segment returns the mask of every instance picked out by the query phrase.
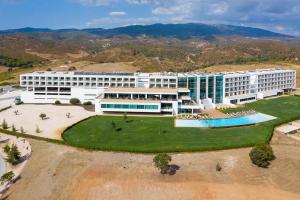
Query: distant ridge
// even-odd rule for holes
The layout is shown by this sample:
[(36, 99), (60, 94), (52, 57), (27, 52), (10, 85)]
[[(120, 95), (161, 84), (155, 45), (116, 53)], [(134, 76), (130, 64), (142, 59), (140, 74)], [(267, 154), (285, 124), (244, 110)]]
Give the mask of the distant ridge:
[(171, 37), (181, 39), (200, 38), (216, 36), (232, 36), (255, 37), (259, 38), (290, 37), (294, 37), (288, 35), (277, 33), (262, 29), (249, 27), (228, 25), (212, 25), (196, 23), (188, 23), (186, 24), (163, 24), (141, 25), (134, 25), (109, 29), (96, 28), (82, 29), (57, 29), (57, 30), (45, 28), (33, 28), (29, 27), (17, 29), (13, 29), (0, 31), (0, 34), (21, 33), (45, 33), (49, 32), (53, 33), (76, 32), (84, 32), (100, 36), (107, 37), (112, 37), (116, 36), (125, 35), (135, 37), (142, 35), (145, 35), (151, 37)]

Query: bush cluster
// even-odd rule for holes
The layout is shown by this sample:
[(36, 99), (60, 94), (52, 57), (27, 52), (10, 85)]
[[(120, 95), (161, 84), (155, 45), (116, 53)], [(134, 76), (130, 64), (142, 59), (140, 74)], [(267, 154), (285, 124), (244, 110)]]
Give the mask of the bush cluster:
[(70, 100), (70, 104), (75, 105), (80, 104), (80, 100), (77, 98), (71, 98)]
[(253, 164), (257, 165), (258, 166), (263, 168), (267, 168), (270, 164), (271, 161), (275, 159), (275, 155), (274, 154), (271, 146), (267, 144), (263, 144), (265, 145), (260, 145), (253, 148), (249, 154), (251, 160)]
[(92, 102), (91, 101), (87, 101), (82, 104), (84, 105), (92, 105)]

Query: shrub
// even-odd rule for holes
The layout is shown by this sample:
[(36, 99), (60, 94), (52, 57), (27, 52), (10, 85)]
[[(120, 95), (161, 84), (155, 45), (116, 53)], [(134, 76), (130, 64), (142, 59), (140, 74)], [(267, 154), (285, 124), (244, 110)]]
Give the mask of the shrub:
[(80, 100), (77, 98), (71, 98), (70, 100), (70, 104), (77, 105), (75, 104), (80, 104)]
[(4, 119), (2, 123), (2, 128), (6, 130), (7, 128), (8, 130), (8, 125), (5, 119)]
[(92, 102), (90, 101), (86, 101), (88, 102), (84, 102), (83, 105), (92, 105)]
[(60, 105), (62, 103), (58, 100), (57, 100), (53, 103), (56, 105)]
[(23, 101), (18, 101), (14, 103), (16, 104), (14, 105), (19, 105), (23, 104)]
[(218, 163), (217, 163), (216, 167), (216, 171), (221, 171), (222, 169), (221, 165)]
[(69, 71), (76, 71), (77, 70), (76, 67), (72, 66), (73, 67), (69, 67), (68, 70)]
[(161, 154), (157, 154), (153, 159), (153, 163), (154, 161), (155, 167), (157, 167), (159, 169), (161, 174), (166, 174), (169, 168), (169, 163), (171, 162), (172, 158), (168, 154), (164, 153), (159, 153)]
[(52, 69), (51, 68), (47, 68), (46, 71), (52, 71)]
[(47, 115), (44, 113), (42, 113), (38, 116), (43, 120), (45, 119)]
[(253, 148), (249, 154), (251, 160), (253, 164), (257, 165), (258, 166), (263, 168), (267, 168), (270, 164), (271, 161), (275, 159), (275, 155), (274, 154), (271, 146), (267, 144), (263, 145), (260, 145)]
[(15, 176), (15, 174), (11, 171), (4, 173), (1, 177), (0, 179), (1, 183), (2, 186), (5, 182), (11, 182)]

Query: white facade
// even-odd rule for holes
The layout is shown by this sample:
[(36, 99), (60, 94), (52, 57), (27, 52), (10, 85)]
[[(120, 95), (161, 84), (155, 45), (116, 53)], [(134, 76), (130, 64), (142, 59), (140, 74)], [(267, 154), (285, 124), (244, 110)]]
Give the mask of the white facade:
[[(192, 112), (203, 109), (214, 109), (216, 104), (236, 104), (249, 102), (267, 97), (276, 95), (296, 88), (296, 70), (268, 69), (267, 70), (215, 73), (140, 73), (105, 73), (75, 72), (34, 72), (20, 75), (20, 86), (26, 90), (22, 93), (21, 98), (24, 103), (54, 103), (57, 99), (62, 103), (69, 103), (70, 98), (77, 98), (83, 103), (89, 101), (96, 105), (96, 111), (101, 112), (109, 111), (114, 112), (148, 112), (152, 113), (167, 112), (175, 114), (179, 112)], [(127, 90), (122, 90), (122, 88), (127, 88)]]

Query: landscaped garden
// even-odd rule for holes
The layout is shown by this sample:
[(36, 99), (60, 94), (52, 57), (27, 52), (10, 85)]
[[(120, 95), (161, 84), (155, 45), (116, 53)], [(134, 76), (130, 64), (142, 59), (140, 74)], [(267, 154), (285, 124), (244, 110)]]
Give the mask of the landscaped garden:
[(258, 144), (268, 143), (272, 136), (273, 128), (277, 125), (298, 119), (300, 119), (300, 97), (292, 96), (287, 96), (266, 100), (262, 100), (248, 104), (243, 108), (227, 110), (223, 112), (228, 112), (253, 109), (259, 112), (271, 115), (277, 117), (277, 119), (267, 122), (251, 126), (228, 128), (213, 129), (207, 128), (174, 128), (174, 118), (170, 117), (150, 117), (116, 116), (97, 116), (89, 118), (71, 127), (64, 132), (63, 137), (66, 143), (75, 146), (93, 149), (119, 151), (142, 152), (168, 152), (199, 151), (225, 149), (252, 146)]

